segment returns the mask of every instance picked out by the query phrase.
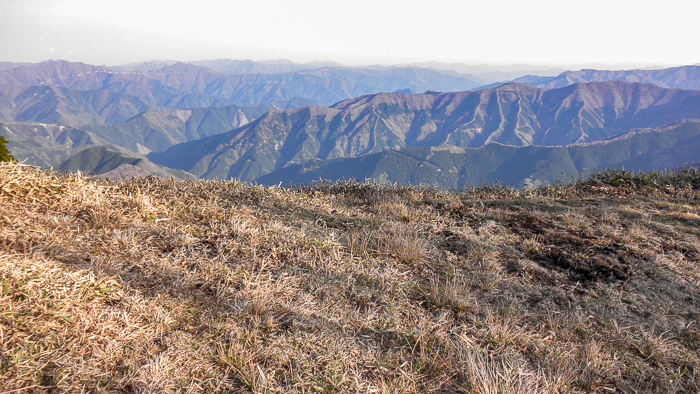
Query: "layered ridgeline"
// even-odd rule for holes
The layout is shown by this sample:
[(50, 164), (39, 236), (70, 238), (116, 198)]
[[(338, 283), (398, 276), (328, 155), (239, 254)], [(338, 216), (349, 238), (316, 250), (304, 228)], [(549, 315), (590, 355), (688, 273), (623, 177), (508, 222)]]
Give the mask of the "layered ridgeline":
[[(226, 74), (276, 74), (309, 70), (313, 70), (325, 67), (345, 67), (342, 64), (329, 61), (318, 61), (301, 64), (291, 61), (283, 59), (264, 61), (242, 60), (237, 60), (222, 58), (223, 59), (193, 61), (189, 63), (209, 68), (218, 72)], [(431, 67), (422, 67), (426, 69)]]
[(0, 85), (22, 86), (49, 85), (78, 90), (101, 90), (121, 93), (137, 97), (150, 105), (172, 108), (183, 108), (234, 105), (243, 106), (297, 98), (312, 100), (323, 105), (329, 105), (348, 98), (374, 93), (410, 89), (417, 92), (429, 90), (452, 91), (468, 90), (482, 84), (478, 79), (452, 72), (409, 67), (368, 68), (330, 67), (273, 74), (224, 74), (205, 67), (185, 63), (159, 64), (154, 67), (139, 67), (135, 70), (126, 68), (110, 68), (63, 61), (51, 61), (42, 63), (0, 70)]
[[(169, 114), (177, 114), (179, 111), (150, 105), (140, 98), (121, 93), (117, 93), (100, 90), (74, 90), (52, 86), (0, 85), (0, 121), (35, 122), (68, 126), (103, 125), (113, 125), (122, 124), (145, 112)], [(274, 101), (267, 103), (241, 107), (228, 105), (222, 107), (241, 108), (246, 120), (242, 122), (227, 121), (223, 132), (258, 117), (265, 112), (274, 109), (288, 109), (319, 104), (312, 100), (295, 98), (288, 100)], [(217, 107), (196, 108), (205, 118), (211, 114), (215, 117), (220, 117)]]
[(157, 109), (150, 110), (140, 114), (119, 125), (109, 125), (103, 126), (97, 125), (83, 126), (83, 128), (98, 135), (114, 144), (142, 153), (147, 153), (151, 151), (162, 151), (176, 144), (222, 133), (246, 124), (268, 111), (278, 109), (280, 104), (284, 105), (284, 101), (244, 107), (232, 106), (197, 108), (165, 111)]
[[(228, 131), (243, 125), (269, 111), (288, 104), (287, 102), (277, 102), (245, 107), (232, 106), (170, 110), (150, 107), (119, 124), (106, 124), (102, 121), (91, 124), (85, 120), (101, 118), (114, 120), (115, 117), (105, 116), (113, 106), (102, 106), (103, 110), (90, 111), (90, 107), (84, 105), (72, 107), (66, 112), (67, 98), (75, 98), (74, 102), (84, 103), (80, 95), (90, 96), (94, 93), (114, 95), (112, 93), (89, 91), (67, 91), (66, 95), (55, 96), (50, 100), (38, 99), (33, 108), (44, 108), (31, 113), (39, 116), (30, 116), (24, 111), (20, 121), (10, 121), (0, 122), (0, 134), (10, 141), (9, 146), (19, 160), (25, 160), (30, 164), (46, 167), (56, 167), (78, 150), (91, 146), (107, 144), (128, 149), (134, 152), (145, 154), (151, 151), (164, 150), (173, 145)], [(45, 88), (55, 92), (58, 88)]]
[(553, 88), (562, 87), (578, 83), (609, 81), (617, 81), (653, 84), (667, 88), (693, 90), (700, 90), (700, 66), (696, 65), (654, 70), (619, 70), (615, 71), (603, 70), (593, 70), (567, 71), (563, 72), (557, 76), (550, 77), (544, 76), (527, 76), (518, 78), (512, 81), (536, 87)]
[(25, 163), (46, 168), (50, 167), (71, 172), (80, 171), (84, 173), (96, 175), (106, 174), (105, 177), (114, 179), (121, 178), (126, 179), (132, 176), (154, 175), (160, 177), (171, 177), (177, 179), (192, 179), (196, 177), (183, 171), (170, 169), (152, 163), (142, 155), (108, 141), (95, 133), (78, 128), (59, 125), (28, 122), (0, 122), (0, 134), (10, 140), (7, 146), (16, 159)]
[(164, 178), (171, 178), (179, 180), (190, 179), (197, 179), (192, 175), (179, 170), (174, 170), (154, 164), (144, 157), (136, 155), (127, 150), (111, 146), (97, 146), (80, 151), (61, 164), (59, 169), (66, 172), (82, 172), (113, 180), (126, 179), (133, 177), (154, 176)]
[(478, 148), (493, 143), (517, 146), (560, 146), (598, 141), (638, 128), (661, 126), (685, 119), (700, 118), (700, 92), (666, 89), (651, 85), (615, 82), (574, 85), (558, 89), (545, 89), (513, 84), (476, 92), (438, 93), (413, 95), (379, 94), (343, 101), (330, 108), (318, 107), (269, 112), (253, 122), (230, 132), (174, 146), (163, 153), (151, 153), (148, 158), (159, 164), (187, 171), (207, 179), (237, 178), (248, 182), (291, 165), (303, 164), (313, 159), (326, 160), (340, 158), (350, 158), (402, 147), (426, 148), (447, 145), (462, 148)]
[(140, 98), (124, 94), (97, 90), (81, 91), (52, 86), (38, 86), (0, 85), (0, 120), (7, 121), (27, 122), (27, 121), (51, 124), (61, 124), (67, 126), (77, 126), (91, 124), (101, 125), (122, 123), (135, 116), (148, 110), (150, 106)]
[(109, 142), (90, 132), (77, 128), (53, 124), (47, 124), (31, 122), (0, 122), (0, 135), (5, 137), (9, 141), (7, 146), (17, 160), (33, 165), (47, 168), (52, 167), (56, 168), (63, 162), (80, 151), (93, 146), (110, 144)]
[[(112, 68), (60, 61), (51, 61), (38, 64), (3, 64), (0, 70), (0, 133), (10, 141), (10, 147), (19, 160), (45, 167), (57, 167), (72, 155), (86, 147), (102, 145), (125, 148), (140, 154), (164, 150), (173, 145), (229, 131), (256, 119), (267, 111), (333, 103), (345, 98), (368, 93), (388, 90), (421, 91), (428, 89), (455, 90), (471, 88), (479, 83), (453, 73), (414, 68), (361, 69), (342, 67), (318, 69), (329, 64), (309, 64), (283, 74), (274, 74), (276, 64), (269, 64), (266, 75), (229, 75), (196, 65), (172, 62), (153, 62)], [(232, 61), (218, 61), (210, 64), (230, 72), (243, 72), (254, 65)]]
[(321, 161), (313, 160), (301, 165), (293, 165), (255, 179), (258, 184), (269, 185), (296, 183), (307, 184), (320, 180), (334, 181), (348, 179), (369, 180), (381, 183), (397, 183), (405, 185), (433, 185), (443, 189), (459, 189), (474, 185), (493, 184), (497, 182), (516, 187), (530, 187), (575, 179), (601, 169), (623, 169), (646, 172), (685, 167), (694, 167), (700, 158), (700, 120), (694, 120), (663, 128), (637, 130), (610, 140), (564, 147), (548, 147), (536, 146), (518, 147), (495, 144), (476, 149), (466, 149), (454, 147), (412, 148), (393, 149), (359, 157)]

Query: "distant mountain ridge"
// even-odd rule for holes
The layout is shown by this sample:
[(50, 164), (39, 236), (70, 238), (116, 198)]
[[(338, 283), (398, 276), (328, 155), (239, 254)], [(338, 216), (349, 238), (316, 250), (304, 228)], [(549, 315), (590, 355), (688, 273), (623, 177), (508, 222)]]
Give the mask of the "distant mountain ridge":
[(602, 140), (636, 128), (660, 126), (686, 119), (700, 118), (700, 92), (665, 89), (652, 85), (617, 82), (602, 82), (573, 85), (557, 89), (545, 89), (513, 84), (476, 92), (434, 93), (407, 96), (399, 94), (376, 94), (343, 101), (330, 108), (322, 107), (301, 108), (285, 111), (270, 111), (257, 120), (230, 132), (174, 146), (163, 153), (153, 153), (148, 156), (155, 163), (184, 170), (209, 179), (238, 178), (246, 182), (291, 165), (302, 164), (314, 159), (326, 160), (347, 157), (355, 157), (403, 147), (430, 147), (449, 145), (464, 148), (477, 148), (493, 143), (517, 146), (561, 146)]
[(342, 67), (331, 67), (274, 74), (223, 74), (205, 67), (185, 63), (165, 64), (159, 69), (135, 68), (140, 71), (110, 68), (63, 61), (51, 61), (43, 63), (0, 70), (0, 85), (30, 86), (37, 85), (48, 85), (78, 90), (101, 90), (126, 94), (139, 98), (149, 105), (171, 108), (186, 108), (231, 105), (244, 106), (297, 98), (304, 98), (328, 105), (352, 97), (368, 94), (402, 89), (454, 91), (466, 90), (479, 85), (479, 81), (466, 76), (413, 67), (369, 69)]
[(241, 60), (223, 59), (192, 61), (188, 63), (209, 68), (215, 71), (226, 74), (276, 74), (308, 70), (313, 70), (326, 67), (346, 67), (339, 63), (327, 61), (328, 62), (314, 62), (303, 64), (296, 63), (288, 60), (282, 59), (265, 61)]
[(47, 124), (32, 122), (0, 122), (0, 135), (4, 136), (9, 142), (8, 147), (16, 159), (30, 164), (47, 168), (52, 167), (56, 168), (64, 161), (76, 153), (88, 147), (98, 145), (106, 145), (110, 143), (92, 133), (76, 128), (52, 124)]
[(616, 81), (652, 84), (666, 88), (675, 89), (696, 90), (700, 90), (700, 66), (695, 65), (655, 70), (623, 70), (617, 71), (595, 70), (566, 71), (556, 76), (551, 77), (533, 76), (525, 76), (512, 81), (536, 87), (551, 88), (557, 88), (579, 83), (610, 81)]
[[(245, 107), (230, 106), (184, 109), (167, 109), (147, 105), (142, 99), (124, 94), (97, 90), (83, 91), (44, 85), (33, 86), (1, 85), (0, 90), (0, 122), (5, 122), (0, 132), (28, 156), (20, 155), (36, 165), (55, 166), (59, 164), (58, 159), (38, 158), (50, 152), (54, 158), (64, 157), (55, 150), (61, 150), (43, 130), (50, 125), (55, 129), (62, 125), (88, 132), (103, 143), (113, 144), (144, 154), (154, 150), (163, 150), (175, 144), (225, 132), (246, 124), (270, 110), (294, 108), (307, 105), (317, 105), (315, 101), (304, 99), (285, 100)], [(20, 147), (27, 143), (34, 147), (32, 153)], [(35, 135), (26, 134), (33, 128), (40, 131)], [(30, 127), (24, 127), (20, 122), (26, 122)], [(14, 129), (19, 129), (17, 135), (12, 135)]]
[[(176, 179), (195, 179), (193, 175), (177, 170), (169, 169), (152, 163), (142, 155), (114, 143), (115, 136), (108, 135), (109, 140), (105, 139), (93, 132), (77, 128), (52, 124), (45, 124), (33, 122), (0, 122), (0, 134), (9, 140), (8, 147), (17, 159), (28, 164), (49, 168), (60, 169), (64, 171), (79, 171), (92, 174), (100, 175), (111, 172), (107, 177), (115, 179), (121, 177), (127, 179), (131, 176), (155, 175), (161, 177), (172, 177)], [(118, 169), (122, 164), (127, 166)]]
[(21, 66), (29, 65), (32, 63), (26, 63), (8, 62), (0, 62), (0, 70), (4, 70), (13, 68)]
[(95, 134), (112, 143), (143, 154), (153, 151), (162, 151), (176, 144), (214, 135), (237, 128), (259, 117), (267, 111), (279, 109), (275, 104), (262, 104), (248, 107), (228, 106), (203, 108), (181, 109), (167, 111), (159, 110), (150, 110), (139, 114), (119, 125), (89, 125), (82, 128)]
[[(516, 177), (522, 183), (551, 180), (553, 170), (572, 175), (583, 168), (564, 159), (578, 148), (630, 139), (629, 131), (700, 119), (700, 65), (656, 70), (601, 71), (595, 70), (569, 71), (549, 76), (524, 76), (511, 83), (480, 87), (484, 78), (460, 73), (451, 64), (430, 64), (442, 70), (411, 66), (378, 66), (352, 67), (326, 62), (301, 64), (282, 60), (261, 62), (220, 59), (195, 62), (153, 61), (110, 67), (50, 60), (39, 64), (0, 63), (0, 135), (5, 136), (14, 155), (31, 164), (56, 167), (69, 160), (88, 170), (97, 159), (124, 165), (113, 174), (162, 173), (160, 167), (144, 158), (208, 179), (237, 178), (246, 181), (260, 180), (271, 174), (293, 174), (298, 165), (302, 175), (337, 167), (335, 173), (351, 170), (337, 166), (364, 165), (379, 157), (381, 163), (423, 168), (400, 176), (396, 171), (385, 171), (390, 178), (413, 183), (424, 176), (414, 176), (434, 167), (445, 172), (436, 178), (447, 179), (468, 167), (428, 164), (433, 157), (470, 157), (473, 148), (502, 159), (474, 156), (488, 163), (504, 162), (524, 169), (533, 164), (544, 170), (530, 170), (529, 182)], [(504, 66), (487, 78), (519, 74), (521, 65)], [(491, 180), (482, 173), (460, 180)], [(665, 153), (656, 150), (649, 160), (664, 160)], [(685, 163), (698, 163), (698, 159), (682, 153)], [(512, 154), (510, 148), (530, 147)], [(589, 152), (611, 153), (594, 147)], [(564, 147), (560, 151), (540, 147)], [(507, 174), (491, 169), (508, 180)], [(671, 159), (668, 165), (682, 165)]]
[(36, 86), (0, 85), (0, 121), (23, 121), (60, 124), (68, 126), (119, 124), (149, 109), (149, 105), (139, 98), (120, 93), (97, 90), (81, 91), (53, 86)]
[(254, 179), (258, 183), (264, 185), (287, 185), (291, 183), (307, 184), (321, 179), (332, 181), (354, 178), (361, 181), (368, 180), (383, 183), (418, 184), (433, 185), (443, 189), (456, 189), (500, 182), (506, 185), (518, 187), (536, 186), (574, 179), (600, 169), (624, 169), (636, 171), (660, 171), (685, 165), (700, 159), (700, 120), (693, 120), (662, 128), (637, 130), (611, 140), (564, 147), (546, 147), (534, 146), (520, 147), (492, 144), (476, 149), (463, 149), (452, 147), (414, 148), (401, 148), (379, 152), (364, 156), (323, 161), (312, 161), (299, 165), (293, 165)]
[(150, 175), (163, 178), (171, 178), (181, 180), (195, 178), (191, 175), (181, 171), (169, 169), (152, 163), (144, 157), (134, 155), (130, 152), (125, 150), (110, 146), (97, 146), (82, 150), (71, 157), (60, 165), (59, 170), (67, 172), (75, 172), (79, 171), (91, 175), (98, 175), (102, 177), (115, 180), (122, 179), (126, 180), (133, 176), (146, 176)]

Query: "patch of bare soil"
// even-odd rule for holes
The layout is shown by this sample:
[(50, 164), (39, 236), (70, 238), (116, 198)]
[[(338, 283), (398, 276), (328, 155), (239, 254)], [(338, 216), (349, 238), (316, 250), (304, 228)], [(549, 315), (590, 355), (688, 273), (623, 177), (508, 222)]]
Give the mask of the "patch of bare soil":
[(548, 268), (561, 269), (569, 272), (571, 279), (582, 282), (603, 281), (608, 282), (629, 280), (633, 265), (638, 259), (624, 248), (621, 244), (612, 239), (600, 236), (585, 230), (564, 229), (551, 219), (540, 217), (528, 212), (522, 212), (509, 217), (507, 227), (524, 239), (535, 237), (543, 246), (526, 251), (527, 257)]
[(439, 242), (439, 246), (446, 250), (455, 254), (463, 256), (467, 256), (470, 251), (473, 247), (474, 243), (455, 233), (449, 230), (445, 230), (441, 232), (441, 238)]

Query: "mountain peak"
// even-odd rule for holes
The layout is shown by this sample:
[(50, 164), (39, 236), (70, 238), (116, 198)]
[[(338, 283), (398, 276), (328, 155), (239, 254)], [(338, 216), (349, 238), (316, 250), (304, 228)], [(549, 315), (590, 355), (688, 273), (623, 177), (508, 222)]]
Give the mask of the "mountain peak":
[(496, 142), (511, 147), (539, 145), (544, 146), (561, 146), (596, 141), (640, 127), (656, 127), (687, 118), (700, 118), (700, 92), (667, 89), (636, 83), (612, 81), (578, 84), (556, 89), (538, 88), (516, 83), (511, 83), (489, 90), (446, 93), (433, 92), (408, 96), (396, 93), (377, 93), (341, 101), (330, 107), (314, 107), (285, 111), (272, 111), (258, 120), (224, 135), (199, 142), (195, 141), (176, 146), (154, 157), (154, 161), (194, 173), (206, 178), (234, 177), (248, 181), (277, 169), (314, 159), (332, 159), (357, 156), (403, 147), (423, 148), (442, 145), (451, 145), (463, 148), (479, 148)]
[(537, 88), (524, 84), (516, 82), (509, 82), (496, 87), (490, 90), (497, 91), (530, 91), (537, 90)]
[(198, 73), (205, 72), (215, 74), (217, 74), (217, 72), (209, 68), (189, 63), (183, 62), (177, 62), (171, 66), (165, 65), (160, 71), (168, 72), (172, 71), (186, 73)]

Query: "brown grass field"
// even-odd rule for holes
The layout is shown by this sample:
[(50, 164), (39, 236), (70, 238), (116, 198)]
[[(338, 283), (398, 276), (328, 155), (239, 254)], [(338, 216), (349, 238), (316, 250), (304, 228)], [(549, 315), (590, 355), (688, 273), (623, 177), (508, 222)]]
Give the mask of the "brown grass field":
[(42, 171), (25, 165), (0, 163), (0, 393), (161, 392), (204, 393), (243, 392), (268, 393), (348, 392), (353, 393), (700, 393), (700, 173), (689, 171), (666, 175), (607, 172), (566, 185), (527, 190), (494, 187), (451, 193), (416, 187), (382, 186), (349, 182), (286, 189), (251, 186), (238, 182), (178, 182), (148, 178), (118, 183)]

